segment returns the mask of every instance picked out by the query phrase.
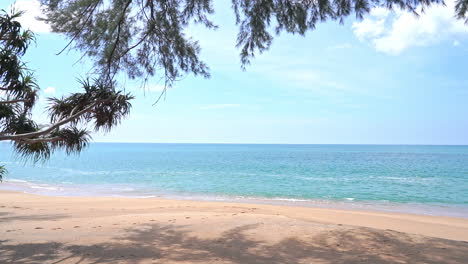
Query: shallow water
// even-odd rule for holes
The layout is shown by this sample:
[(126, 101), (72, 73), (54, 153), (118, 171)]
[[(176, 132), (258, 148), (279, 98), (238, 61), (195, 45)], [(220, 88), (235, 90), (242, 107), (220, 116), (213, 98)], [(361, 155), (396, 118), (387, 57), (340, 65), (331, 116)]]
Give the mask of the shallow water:
[(50, 161), (34, 165), (15, 159), (8, 144), (2, 143), (0, 147), (0, 164), (6, 164), (9, 172), (0, 189), (16, 190), (51, 195), (78, 196), (90, 196), (103, 195), (108, 196), (161, 197), (204, 200), (229, 200), (249, 202), (292, 204), (306, 206), (375, 209), (468, 217), (468, 146), (413, 146), (381, 145), (260, 145), (238, 144), (138, 144), (94, 143), (79, 156), (67, 156), (62, 153), (55, 153)]

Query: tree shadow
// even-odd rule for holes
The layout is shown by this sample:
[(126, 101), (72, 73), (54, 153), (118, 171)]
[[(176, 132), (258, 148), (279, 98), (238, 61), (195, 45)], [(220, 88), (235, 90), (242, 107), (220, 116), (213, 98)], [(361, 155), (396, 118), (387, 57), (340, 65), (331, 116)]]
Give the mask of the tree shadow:
[(272, 244), (265, 241), (260, 237), (254, 237), (246, 232), (256, 229), (257, 225), (245, 225), (229, 230), (214, 238), (202, 238), (192, 235), (185, 226), (178, 226), (152, 224), (126, 230), (125, 235), (117, 237), (107, 243), (88, 245), (72, 245), (56, 243), (7, 244), (11, 241), (0, 242), (0, 263), (32, 264), (37, 263), (71, 263), (75, 264), (86, 263), (127, 263), (131, 264), (144, 263), (227, 263), (246, 264), (250, 263), (261, 264), (288, 263), (385, 263), (465, 263), (468, 258), (468, 242), (456, 241), (412, 235), (391, 231), (385, 231), (366, 228), (342, 228), (330, 231), (324, 231), (305, 240), (301, 240), (291, 237)]
[(52, 220), (57, 220), (69, 217), (68, 215), (60, 214), (48, 214), (40, 215), (36, 214), (32, 215), (12, 215), (9, 213), (0, 213), (0, 223), (4, 223), (14, 221), (45, 221), (49, 220), (54, 221)]
[(15, 245), (7, 245), (8, 241), (0, 241), (0, 263), (48, 263), (54, 259), (58, 257), (57, 252), (63, 245), (59, 243), (26, 243)]

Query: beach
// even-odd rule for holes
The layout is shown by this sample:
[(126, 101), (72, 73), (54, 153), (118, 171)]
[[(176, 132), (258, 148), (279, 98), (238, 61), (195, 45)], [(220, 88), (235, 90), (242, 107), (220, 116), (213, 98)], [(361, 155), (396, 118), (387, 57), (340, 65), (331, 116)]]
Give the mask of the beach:
[(468, 219), (462, 218), (368, 211), (345, 210), (239, 203), (157, 199), (102, 197), (53, 197), (5, 191), (0, 191), (0, 263), (185, 263), (466, 263), (468, 256)]
[(0, 23), (0, 264), (343, 264), (424, 264), (468, 264), (468, 84), (465, 72), (468, 64), (468, 0), (428, 1), (246, 1), (188, 1), (11, 0), (1, 2)]

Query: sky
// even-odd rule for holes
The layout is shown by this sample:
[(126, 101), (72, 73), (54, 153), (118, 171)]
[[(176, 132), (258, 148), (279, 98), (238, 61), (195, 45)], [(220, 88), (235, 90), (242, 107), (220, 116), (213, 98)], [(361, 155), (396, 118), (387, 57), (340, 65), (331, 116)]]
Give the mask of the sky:
[[(190, 27), (186, 33), (198, 40), (202, 49), (201, 58), (210, 66), (211, 78), (187, 76), (176, 84), (157, 105), (153, 105), (163, 87), (153, 79), (146, 89), (142, 89), (140, 83), (124, 78), (120, 80), (127, 90), (135, 95), (131, 115), (110, 133), (95, 133), (92, 140), (99, 142), (221, 143), (347, 144), (468, 144), (468, 25), (454, 18), (453, 0), (446, 1), (446, 6), (433, 6), (418, 18), (411, 14), (400, 11), (389, 12), (383, 9), (374, 9), (360, 21), (351, 16), (343, 24), (328, 22), (319, 24), (315, 30), (307, 33), (305, 37), (283, 33), (275, 38), (270, 50), (257, 56), (245, 70), (241, 69), (239, 51), (235, 46), (237, 30), (232, 9), (220, 0), (214, 3), (215, 13), (211, 18), (220, 27), (216, 30), (208, 30), (198, 26)], [(90, 63), (77, 62), (82, 55), (75, 50), (56, 55), (68, 42), (63, 36), (50, 32), (49, 26), (35, 19), (41, 12), (37, 0), (17, 0), (14, 7), (27, 11), (20, 23), (37, 33), (37, 40), (24, 58), (35, 72), (41, 89), (41, 99), (34, 110), (34, 116), (41, 122), (48, 122), (44, 110), (47, 105), (46, 97), (56, 97), (79, 91), (80, 87), (76, 79), (86, 77)], [(0, 0), (0, 9), (9, 9), (14, 1)]]

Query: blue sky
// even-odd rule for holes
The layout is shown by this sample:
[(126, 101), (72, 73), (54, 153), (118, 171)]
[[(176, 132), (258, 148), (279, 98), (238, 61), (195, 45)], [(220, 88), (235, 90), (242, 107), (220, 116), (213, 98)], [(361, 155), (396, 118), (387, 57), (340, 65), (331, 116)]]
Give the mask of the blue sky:
[[(350, 17), (342, 26), (336, 22), (321, 23), (304, 37), (284, 34), (277, 37), (269, 51), (256, 57), (246, 71), (241, 71), (239, 50), (235, 48), (236, 29), (232, 10), (221, 1), (216, 1), (213, 19), (219, 28), (216, 32), (193, 26), (187, 33), (200, 41), (202, 57), (211, 69), (211, 79), (188, 76), (177, 83), (157, 105), (153, 106), (162, 85), (152, 81), (144, 92), (138, 83), (121, 78), (126, 89), (137, 96), (131, 116), (109, 134), (94, 134), (94, 140), (101, 142), (179, 142), (202, 143), (300, 143), (323, 144), (468, 144), (468, 80), (466, 72), (468, 64), (468, 26), (453, 18), (453, 2), (448, 2), (446, 7), (432, 7), (418, 19), (401, 11), (391, 12), (376, 8), (360, 22)], [(86, 76), (90, 63), (75, 63), (81, 55), (73, 51), (55, 56), (68, 43), (62, 36), (50, 33), (47, 26), (33, 20), (40, 13), (36, 0), (18, 0), (16, 6), (28, 11), (22, 23), (38, 33), (36, 45), (31, 48), (25, 58), (36, 73), (44, 97), (59, 96), (80, 90), (75, 78)], [(33, 113), (40, 121), (46, 122), (44, 111), (47, 101), (41, 100)], [(2, 0), (2, 9), (14, 2)]]

